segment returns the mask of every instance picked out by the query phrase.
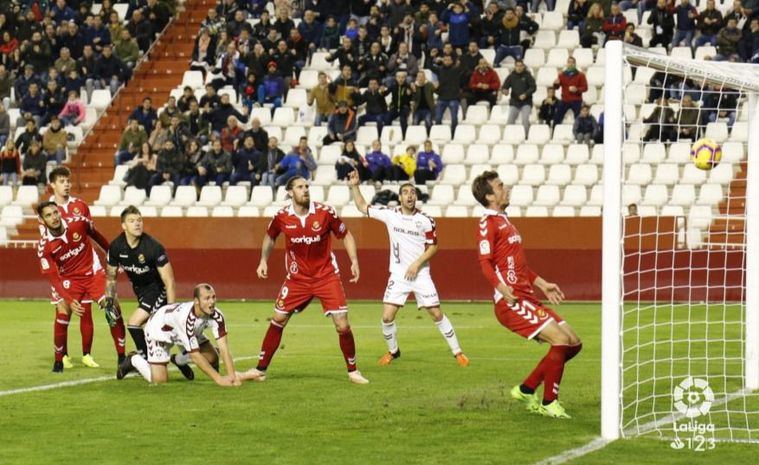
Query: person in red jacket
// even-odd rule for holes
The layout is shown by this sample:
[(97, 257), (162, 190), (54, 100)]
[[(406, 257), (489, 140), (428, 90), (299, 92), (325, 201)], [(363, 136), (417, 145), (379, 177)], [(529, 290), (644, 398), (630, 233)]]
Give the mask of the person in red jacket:
[(496, 72), (489, 64), (485, 58), (480, 58), (477, 66), (471, 76), (464, 97), (465, 105), (463, 110), (466, 114), (466, 107), (484, 100), (489, 102), (491, 107), (495, 105), (498, 97), (498, 91), (500, 88), (500, 80)]
[(554, 88), (561, 88), (561, 96), (555, 116), (554, 125), (561, 124), (567, 111), (571, 109), (575, 117), (578, 116), (583, 102), (582, 98), (582, 94), (588, 90), (588, 86), (586, 78), (584, 74), (576, 68), (576, 62), (574, 58), (570, 56), (567, 60), (567, 66), (558, 76), (554, 82)]
[(603, 26), (603, 30), (606, 35), (606, 43), (610, 40), (619, 40), (623, 37), (627, 23), (625, 16), (622, 13), (618, 4), (614, 3), (611, 7), (610, 15), (604, 21)]

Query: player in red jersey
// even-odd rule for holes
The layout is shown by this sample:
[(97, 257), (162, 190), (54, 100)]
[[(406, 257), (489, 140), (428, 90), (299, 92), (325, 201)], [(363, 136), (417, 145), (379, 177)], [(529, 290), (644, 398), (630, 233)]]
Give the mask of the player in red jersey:
[[(565, 297), (558, 285), (546, 281), (528, 267), (519, 232), (506, 216), (505, 209), (509, 205), (510, 189), (504, 185), (495, 171), (485, 171), (474, 180), (472, 187), (473, 197), (487, 209), (479, 222), (477, 237), (481, 270), (494, 289), (495, 314), (501, 324), (521, 336), (550, 344), (548, 353), (521, 385), (514, 386), (511, 392), (513, 398), (526, 404), (529, 411), (556, 418), (570, 418), (558, 400), (559, 387), (565, 364), (579, 353), (582, 347), (580, 339), (570, 326), (552, 309), (544, 306), (535, 296), (533, 286), (541, 290), (550, 303), (558, 305)], [(545, 384), (542, 404), (538, 401), (535, 391), (541, 383)]]
[[(92, 220), (89, 208), (85, 201), (71, 195), (71, 172), (67, 167), (61, 166), (53, 169), (48, 176), (49, 185), (53, 195), (48, 199), (57, 205), (62, 218), (67, 220), (73, 217), (80, 216)], [(86, 300), (80, 303), (83, 308), (83, 312), (80, 316), (80, 330), (82, 338), (82, 350), (83, 354), (82, 361), (85, 366), (94, 367), (99, 366), (90, 353), (93, 341), (94, 327), (92, 317), (92, 301)], [(126, 330), (122, 319), (120, 315), (115, 321), (109, 322), (111, 334), (117, 353), (123, 354), (125, 345), (125, 338)], [(73, 368), (73, 362), (67, 352), (67, 347), (64, 347), (64, 353), (63, 362), (64, 368)], [(62, 299), (57, 293), (55, 289), (51, 289), (51, 303), (57, 306)], [(103, 269), (97, 254), (93, 253), (93, 266), (95, 271)], [(108, 250), (109, 242), (101, 243), (98, 238), (93, 238), (104, 252)], [(63, 309), (56, 308), (56, 320), (65, 321), (57, 315), (65, 313)], [(41, 237), (46, 234), (46, 228), (41, 223), (40, 228)], [(68, 327), (68, 318), (64, 326)]]
[[(38, 204), (37, 213), (46, 228), (46, 234), (39, 240), (38, 255), (42, 274), (47, 276), (61, 300), (58, 304), (54, 330), (55, 361), (53, 368), (53, 372), (62, 372), (64, 368), (63, 359), (67, 336), (67, 325), (72, 312), (81, 316), (84, 311), (82, 300), (96, 301), (102, 308), (105, 303), (105, 274), (102, 269), (94, 270), (94, 254), (90, 238), (100, 242), (106, 239), (93, 227), (92, 221), (79, 215), (66, 220), (62, 218), (55, 202), (47, 201)], [(109, 322), (117, 318), (117, 314), (106, 312)], [(122, 345), (119, 353), (119, 362), (123, 361), (124, 349)]]
[(360, 275), (355, 240), (332, 207), (311, 201), (308, 182), (301, 175), (288, 179), (286, 189), (292, 201), (291, 205), (280, 210), (269, 224), (263, 241), (261, 258), (257, 271), (259, 279), (268, 278), (268, 260), (278, 236), (284, 234), (286, 242), (286, 279), (279, 292), (270, 325), (263, 341), (258, 366), (244, 373), (245, 379), (265, 380), (266, 371), (280, 343), (284, 328), (292, 315), (305, 309), (314, 298), (320, 299), (324, 314), (332, 319), (339, 335), (339, 344), (346, 362), (350, 381), (357, 384), (365, 384), (369, 381), (357, 370), (354, 339), (347, 314), (348, 308), (336, 260), (331, 248), (331, 235), (342, 240), (351, 261), (352, 283), (357, 282)]

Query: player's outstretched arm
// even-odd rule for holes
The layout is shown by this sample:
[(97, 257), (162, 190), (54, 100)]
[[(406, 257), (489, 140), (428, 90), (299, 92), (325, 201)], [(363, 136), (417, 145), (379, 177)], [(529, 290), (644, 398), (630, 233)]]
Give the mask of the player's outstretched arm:
[(241, 383), (236, 374), (233, 358), (230, 351), (226, 335), (217, 340), (218, 348), (222, 359), (226, 368), (227, 378), (231, 381), (233, 385), (240, 385)]
[(189, 352), (192, 360), (198, 368), (199, 368), (218, 385), (227, 387), (232, 385), (231, 380), (227, 377), (222, 376), (215, 370), (213, 368), (203, 354), (198, 351)]
[(533, 281), (534, 286), (541, 290), (550, 303), (556, 305), (560, 304), (565, 298), (564, 294), (557, 284), (548, 282), (541, 277), (536, 275), (536, 277)]
[(348, 282), (354, 283), (358, 283), (360, 276), (360, 271), (357, 254), (357, 246), (354, 238), (350, 232), (348, 232), (343, 239), (343, 243), (351, 261), (351, 267), (352, 279)]
[(173, 269), (171, 263), (166, 263), (165, 265), (157, 268), (159, 274), (164, 285), (166, 290), (167, 301), (168, 305), (176, 302), (176, 290), (175, 279)]
[(353, 170), (349, 175), (348, 183), (351, 189), (355, 204), (358, 210), (367, 215), (368, 209), (368, 205), (359, 188), (360, 181), (359, 174), (357, 170)]
[(108, 241), (95, 227), (91, 225), (91, 228), (89, 234), (92, 239), (100, 246), (104, 252), (108, 252), (110, 245)]
[(257, 274), (260, 279), (264, 279), (268, 278), (268, 259), (273, 249), (275, 244), (275, 240), (271, 238), (268, 234), (265, 234), (263, 239), (261, 256), (259, 264), (257, 270)]

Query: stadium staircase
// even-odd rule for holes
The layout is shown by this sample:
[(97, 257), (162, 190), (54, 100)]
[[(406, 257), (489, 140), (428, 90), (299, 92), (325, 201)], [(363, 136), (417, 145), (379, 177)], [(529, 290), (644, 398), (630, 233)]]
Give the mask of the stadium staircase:
[(745, 242), (744, 232), (745, 230), (745, 210), (746, 188), (747, 161), (740, 162), (740, 170), (735, 174), (735, 178), (730, 182), (728, 194), (719, 204), (719, 216), (715, 218), (709, 226), (708, 239), (708, 244), (725, 244), (729, 248), (740, 248), (744, 246)]

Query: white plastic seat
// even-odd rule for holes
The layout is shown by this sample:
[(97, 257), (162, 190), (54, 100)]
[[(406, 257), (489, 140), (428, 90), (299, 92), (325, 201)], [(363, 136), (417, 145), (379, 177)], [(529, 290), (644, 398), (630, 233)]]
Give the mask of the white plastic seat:
[(693, 59), (692, 51), (690, 47), (685, 47), (679, 46), (677, 47), (672, 47), (670, 54), (671, 57), (676, 58), (680, 58), (689, 60)]
[(651, 182), (652, 178), (652, 173), (651, 166), (646, 163), (637, 163), (631, 165), (628, 170), (627, 177), (627, 182), (631, 184), (643, 186), (647, 185)]
[(720, 184), (726, 186), (732, 181), (734, 174), (733, 164), (724, 162), (723, 162), (714, 168), (709, 172), (708, 181), (710, 183)]
[(203, 79), (203, 73), (200, 71), (189, 70), (184, 72), (181, 87), (186, 87), (188, 86), (194, 89), (202, 88), (204, 84)]
[(695, 190), (693, 185), (678, 184), (674, 186), (669, 204), (679, 206), (685, 207), (690, 206), (694, 202), (696, 197)]
[(554, 185), (541, 185), (537, 190), (534, 205), (541, 206), (552, 207), (558, 204), (561, 198), (560, 193), (558, 186)]
[(161, 209), (161, 217), (183, 217), (183, 211), (182, 207), (172, 205), (166, 206)]
[(476, 131), (474, 126), (466, 124), (459, 124), (456, 128), (453, 139), (453, 143), (467, 144), (474, 143), (476, 139)]
[[(99, 205), (107, 207), (110, 207), (120, 203), (122, 196), (122, 191), (120, 186), (108, 185), (103, 185), (100, 189), (99, 197), (94, 203), (95, 205)], [(36, 193), (36, 186), (30, 186), (34, 188)], [(19, 196), (22, 190), (19, 189)], [(35, 200), (36, 202), (36, 195)]]
[(729, 163), (733, 164), (738, 163), (743, 160), (744, 156), (744, 146), (742, 143), (734, 142), (727, 142), (722, 145), (722, 163)]
[(575, 208), (567, 206), (555, 206), (551, 211), (551, 217), (575, 217)]
[(668, 205), (664, 205), (660, 210), (660, 216), (671, 216), (675, 217), (680, 216), (684, 216), (684, 210), (682, 206)]
[[(534, 144), (541, 145), (545, 144), (549, 142), (551, 138), (551, 131), (549, 126), (545, 124), (535, 124), (530, 126), (527, 141)], [(510, 126), (507, 126), (507, 130), (509, 130)]]
[(583, 164), (588, 162), (589, 158), (589, 150), (587, 144), (570, 144), (567, 149), (565, 163), (572, 165), (578, 165)]
[(670, 163), (664, 163), (657, 166), (655, 175), (653, 181), (654, 183), (668, 185), (673, 185), (679, 181), (679, 169), (677, 165)]
[(202, 188), (200, 193), (200, 197), (197, 203), (198, 206), (209, 207), (214, 207), (222, 202), (222, 191), (220, 186), (213, 186), (207, 185)]
[(375, 140), (379, 139), (379, 135), (375, 126), (362, 126), (358, 128), (356, 136), (356, 144), (361, 145), (370, 146)]
[[(108, 212), (106, 208), (107, 207), (101, 206), (92, 205), (88, 208), (90, 209), (90, 213), (93, 218), (107, 217), (108, 216)], [(140, 210), (142, 214), (143, 207), (142, 206)], [(145, 216), (144, 214), (141, 216)]]
[(11, 204), (13, 200), (13, 190), (12, 186), (6, 185), (0, 185), (0, 207), (2, 207)]
[(440, 182), (444, 184), (458, 185), (462, 183), (466, 180), (466, 170), (464, 165), (449, 165), (444, 168)]
[(209, 213), (207, 207), (203, 206), (191, 206), (187, 208), (186, 215), (188, 217), (208, 217)]
[(603, 165), (604, 161), (604, 148), (603, 144), (596, 144), (592, 149), (590, 159), (590, 163), (598, 165)]
[(455, 204), (470, 207), (479, 204), (472, 194), (471, 187), (467, 185), (463, 185), (459, 187), (458, 191)]
[(470, 105), (467, 110), (466, 116), (463, 121), (465, 124), (480, 125), (484, 124), (488, 119), (488, 108), (483, 106), (477, 105)]
[(469, 176), (467, 179), (465, 184), (470, 185), (477, 176), (482, 173), (486, 171), (492, 170), (492, 166), (483, 164), (481, 165), (473, 165), (470, 170)]
[(518, 169), (516, 165), (512, 164), (507, 164), (503, 165), (499, 165), (496, 170), (501, 180), (505, 185), (510, 186), (514, 185), (518, 183), (520, 174)]
[(237, 217), (259, 217), (260, 212), (258, 208), (250, 205), (241, 205), (237, 211)]
[(195, 204), (197, 200), (197, 192), (194, 186), (187, 185), (185, 186), (178, 186), (176, 190), (172, 205), (182, 207), (188, 207)]
[(711, 122), (707, 124), (705, 133), (705, 137), (710, 138), (719, 143), (724, 142), (728, 137), (728, 128), (726, 123), (720, 122)]
[[(287, 92), (286, 99), (284, 106), (299, 109), (307, 107), (307, 92), (305, 89), (293, 88)], [(276, 110), (275, 112), (275, 119), (276, 117)]]
[[(501, 130), (500, 126), (487, 124), (480, 127), (479, 136), (477, 142), (480, 144), (485, 144), (492, 145), (498, 143), (501, 137)], [(524, 132), (524, 128), (520, 126), (523, 136)], [(507, 131), (513, 126), (506, 126)]]
[(514, 186), (511, 191), (510, 198), (510, 203), (515, 206), (520, 207), (525, 207), (531, 205), (534, 200), (534, 196), (533, 189), (531, 186), (519, 184)]
[(748, 138), (748, 123), (746, 122), (736, 121), (733, 126), (728, 140), (739, 142), (747, 142)]
[(535, 37), (534, 47), (540, 49), (553, 49), (556, 45), (556, 37), (554, 31), (544, 30), (538, 30)]
[(528, 206), (525, 210), (524, 215), (526, 217), (548, 217), (549, 213), (548, 208), (544, 206), (536, 206), (532, 206)]
[(540, 29), (547, 30), (557, 31), (563, 29), (565, 26), (564, 18), (561, 10), (555, 10), (553, 11), (547, 11), (543, 12), (542, 20), (540, 25)]
[(540, 160), (540, 164), (549, 165), (563, 164), (564, 156), (564, 149), (562, 145), (556, 144), (545, 144), (543, 148)]
[(585, 187), (586, 186), (574, 184), (565, 187), (561, 204), (566, 206), (577, 207), (581, 207), (586, 203), (587, 199), (587, 191)]
[(572, 178), (571, 166), (564, 164), (551, 165), (548, 173), (548, 177), (546, 181), (547, 184), (552, 185), (563, 186), (569, 184)]
[(674, 143), (670, 145), (668, 153), (667, 161), (671, 163), (681, 164), (690, 163), (690, 148), (689, 144), (683, 143)]
[(718, 184), (703, 184), (700, 188), (698, 197), (696, 203), (702, 205), (716, 205), (724, 198), (722, 186)]
[(110, 106), (111, 99), (111, 95), (110, 90), (106, 89), (95, 89), (92, 93), (89, 105), (94, 108), (99, 112), (102, 112)]
[[(235, 215), (234, 209), (230, 206), (219, 205), (214, 207), (211, 211), (210, 216), (213, 217), (234, 217)], [(188, 210), (188, 216), (190, 216), (189, 209)], [(193, 208), (199, 208), (197, 207), (190, 207)]]
[(452, 218), (456, 218), (469, 217), (468, 208), (464, 206), (460, 205), (449, 205), (445, 210), (445, 217)]
[(511, 145), (503, 144), (497, 144), (492, 147), (490, 154), (490, 163), (497, 165), (512, 163), (514, 160), (514, 150)]
[(623, 159), (623, 163), (626, 165), (631, 165), (640, 162), (640, 145), (632, 143), (627, 143), (623, 145), (622, 155)]
[[(248, 198), (247, 188), (242, 185), (232, 185), (227, 188), (225, 195), (224, 200), (221, 204), (222, 206), (239, 207), (243, 205), (247, 202)], [(202, 198), (202, 191), (201, 193), (201, 200)]]
[(693, 164), (688, 164), (684, 167), (682, 176), (680, 182), (684, 184), (694, 184), (698, 185), (702, 184), (706, 181), (707, 175), (707, 171), (699, 169)]
[(430, 130), (429, 138), (432, 142), (437, 143), (446, 143), (450, 141), (452, 137), (451, 130), (450, 126), (446, 125), (433, 125)]
[(327, 203), (335, 207), (347, 205), (351, 199), (349, 187), (345, 185), (332, 185), (329, 190), (327, 199)]
[(365, 216), (356, 206), (351, 204), (352, 205), (346, 205), (342, 207), (340, 215), (345, 218), (359, 218)]
[(315, 177), (312, 184), (317, 185), (328, 186), (334, 184), (337, 180), (337, 175), (335, 169), (331, 166), (322, 166), (317, 169)]
[(488, 163), (490, 156), (489, 151), (487, 145), (479, 144), (473, 144), (468, 146), (465, 160), (466, 164), (470, 164), (474, 165), (479, 164), (484, 164)]
[(560, 124), (555, 126), (554, 131), (552, 142), (565, 145), (568, 145), (574, 142), (575, 140), (573, 132), (573, 128), (571, 124)]
[(299, 77), (299, 86), (305, 90), (310, 89), (314, 87), (318, 84), (318, 70), (312, 69), (303, 69)]
[(558, 73), (557, 69), (554, 67), (545, 66), (538, 69), (537, 75), (535, 78), (537, 87), (549, 87), (553, 86), (554, 81), (557, 79)]
[(641, 187), (637, 185), (631, 185), (627, 184), (622, 186), (622, 199), (623, 205), (628, 205), (633, 203), (637, 204), (641, 202), (642, 196)]
[[(507, 123), (508, 119), (509, 107), (505, 105), (496, 105), (491, 108), (490, 116), (487, 122), (491, 124), (496, 124), (503, 125)], [(534, 50), (530, 49), (528, 50)]]
[(713, 214), (713, 209), (709, 206), (702, 205), (692, 206), (689, 211), (688, 216), (688, 222), (690, 228), (704, 229), (708, 227), (712, 220)]
[(260, 107), (256, 108), (252, 108), (249, 115), (250, 120), (257, 118), (260, 122), (262, 126), (266, 126), (271, 124), (272, 119), (271, 110), (265, 107)]
[(586, 77), (587, 82), (589, 86), (603, 86), (605, 79), (605, 72), (604, 67), (600, 66), (591, 66), (587, 68)]
[(597, 206), (584, 206), (580, 208), (579, 216), (584, 217), (596, 217), (601, 216), (601, 208)]
[(442, 151), (441, 158), (444, 165), (454, 164), (458, 164), (463, 163), (465, 159), (465, 155), (464, 146), (460, 144), (445, 144)]
[(695, 55), (695, 60), (704, 60), (707, 58), (712, 58), (716, 56), (717, 52), (716, 48), (712, 46), (701, 46), (696, 48)]
[(641, 159), (643, 162), (659, 164), (664, 162), (666, 158), (666, 152), (664, 144), (660, 143), (650, 143), (645, 144), (643, 148), (643, 154)]
[(543, 49), (535, 48), (530, 48), (525, 51), (523, 58), (524, 63), (527, 68), (533, 69), (537, 69), (545, 65), (545, 53)]
[(560, 68), (565, 65), (569, 56), (569, 51), (565, 48), (555, 48), (549, 50), (546, 65)]
[(583, 165), (578, 165), (575, 171), (574, 183), (585, 186), (591, 186), (595, 185), (598, 181), (599, 177), (598, 171), (598, 167), (593, 164), (581, 164)]
[(427, 134), (426, 127), (422, 125), (410, 125), (407, 127), (406, 134), (404, 140), (403, 140), (405, 144), (412, 144), (419, 145), (423, 143), (427, 138)]
[(575, 48), (572, 52), (572, 56), (574, 57), (576, 62), (576, 66), (581, 69), (586, 69), (593, 65), (594, 58), (593, 55), (593, 50), (589, 48)]
[(667, 186), (660, 184), (652, 184), (647, 186), (642, 200), (641, 205), (660, 207), (666, 204), (669, 198)]
[(145, 205), (150, 206), (161, 207), (166, 205), (171, 202), (172, 194), (172, 190), (170, 186), (164, 185), (155, 185), (151, 190), (149, 199), (145, 203)]
[(14, 227), (24, 222), (23, 213), (23, 208), (19, 205), (9, 205), (4, 207), (0, 213), (0, 226), (5, 227)]
[(559, 34), (557, 45), (556, 44), (557, 48), (574, 49), (580, 47), (580, 41), (579, 32), (576, 30), (562, 30)]
[(126, 183), (124, 179), (129, 169), (129, 166), (125, 164), (121, 165), (117, 165), (114, 170), (113, 178), (109, 182), (109, 184), (116, 185), (124, 187)]
[(531, 165), (526, 165), (523, 169), (521, 178), (519, 183), (532, 186), (538, 186), (544, 183), (545, 179), (545, 166), (538, 164), (529, 164)]
[(140, 212), (143, 217), (150, 218), (158, 217), (158, 211), (156, 207), (152, 206), (150, 206), (142, 205), (140, 208)]
[(284, 147), (291, 146), (297, 146), (299, 142), (301, 137), (307, 137), (306, 131), (305, 127), (301, 126), (294, 126), (292, 122), (286, 127), (284, 135), (283, 141)]
[(274, 201), (272, 188), (268, 186), (254, 186), (251, 192), (251, 196), (249, 204), (250, 206), (262, 208), (269, 206)]
[(539, 162), (540, 158), (539, 150), (537, 146), (533, 144), (522, 144), (518, 146), (514, 162), (518, 164), (534, 164)]
[(308, 137), (308, 145), (311, 147), (321, 147), (323, 144), (323, 138), (327, 135), (328, 131), (327, 127), (321, 126), (313, 126), (309, 128)]
[[(509, 205), (506, 209), (506, 213), (509, 218), (522, 217), (522, 208), (513, 205)], [(484, 211), (484, 207), (481, 205), (479, 205), (473, 209), (474, 216), (482, 216), (482, 211)]]
[(342, 149), (340, 145), (335, 144), (333, 145), (323, 146), (319, 152), (318, 161), (318, 165), (324, 165), (333, 166), (339, 159), (342, 153)]
[(146, 191), (143, 189), (139, 189), (133, 186), (129, 186), (125, 188), (123, 200), (121, 202), (122, 205), (132, 205), (138, 207), (146, 200)]
[(281, 127), (277, 126), (269, 125), (270, 126), (265, 126), (264, 129), (267, 133), (270, 138), (273, 137), (277, 139), (281, 142), (283, 138), (282, 139), (283, 132)]
[(451, 185), (445, 185), (441, 184), (434, 186), (432, 191), (428, 204), (433, 205), (449, 205), (453, 203), (455, 198), (454, 193), (454, 187)]

